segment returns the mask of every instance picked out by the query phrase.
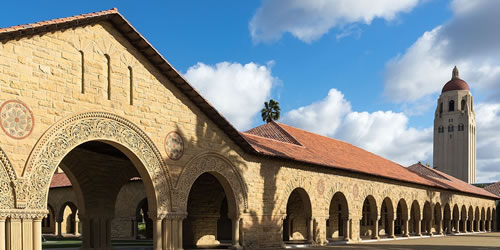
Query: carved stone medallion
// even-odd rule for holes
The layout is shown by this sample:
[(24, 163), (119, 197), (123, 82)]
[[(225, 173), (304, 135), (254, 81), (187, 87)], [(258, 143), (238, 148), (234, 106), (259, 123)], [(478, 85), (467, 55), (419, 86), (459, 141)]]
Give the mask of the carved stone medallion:
[(321, 195), (324, 193), (325, 189), (325, 183), (323, 179), (319, 179), (317, 183), (317, 188), (316, 186), (318, 194)]
[(9, 100), (4, 103), (0, 108), (0, 126), (5, 133), (10, 137), (14, 139), (23, 139), (30, 135), (33, 130), (34, 124), (34, 119), (33, 115), (31, 111), (25, 104), (20, 101), (14, 100)]
[(184, 144), (183, 139), (180, 134), (175, 131), (171, 131), (166, 137), (165, 142), (165, 149), (167, 154), (170, 159), (175, 160), (179, 160), (182, 156), (184, 152)]
[(359, 194), (359, 189), (357, 184), (354, 184), (353, 189), (353, 196), (354, 198), (358, 198)]

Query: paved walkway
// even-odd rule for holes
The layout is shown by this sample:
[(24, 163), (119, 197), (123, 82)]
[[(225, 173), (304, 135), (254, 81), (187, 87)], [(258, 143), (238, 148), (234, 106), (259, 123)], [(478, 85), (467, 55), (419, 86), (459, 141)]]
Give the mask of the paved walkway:
[(386, 249), (393, 250), (412, 250), (416, 249), (423, 250), (462, 250), (483, 249), (487, 250), (492, 249), (500, 249), (500, 232), (495, 232), (491, 233), (479, 233), (463, 235), (459, 235), (440, 237), (436, 237), (418, 238), (402, 240), (379, 241), (375, 242), (354, 244), (331, 246), (319, 248), (308, 248), (311, 249), (349, 249), (372, 250)]

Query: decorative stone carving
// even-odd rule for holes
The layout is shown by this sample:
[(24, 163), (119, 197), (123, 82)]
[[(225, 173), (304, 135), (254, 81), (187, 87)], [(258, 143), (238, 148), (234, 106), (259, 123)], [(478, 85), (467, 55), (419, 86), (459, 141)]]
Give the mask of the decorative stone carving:
[(206, 153), (196, 157), (188, 163), (181, 173), (178, 181), (176, 187), (177, 207), (183, 211), (187, 211), (187, 202), (190, 190), (197, 178), (204, 173), (214, 172), (224, 177), (229, 184), (232, 190), (236, 200), (238, 213), (244, 213), (248, 208), (248, 201), (247, 188), (244, 181), (236, 167), (220, 155), (213, 153)]
[(184, 143), (183, 139), (181, 135), (175, 131), (172, 131), (166, 136), (164, 145), (165, 147), (166, 152), (169, 158), (173, 160), (179, 160), (182, 156), (184, 152)]
[(13, 168), (10, 162), (2, 149), (0, 147), (0, 209), (10, 209), (14, 208), (14, 197), (13, 199), (14, 194), (12, 185), (12, 181), (16, 179), (15, 173)]
[[(141, 162), (148, 173), (153, 186), (156, 193), (158, 210), (168, 212), (171, 200), (171, 190), (170, 175), (167, 168), (164, 164), (161, 156), (154, 144), (142, 130), (129, 121), (113, 114), (101, 112), (89, 112), (76, 115), (60, 122), (51, 127), (42, 137), (37, 143), (27, 162), (25, 171), (29, 186), (29, 198), (27, 207), (33, 209), (46, 209), (47, 199), (47, 194), (52, 176), (57, 167), (67, 153), (82, 143), (95, 140), (101, 140), (116, 143), (130, 150)], [(23, 194), (15, 194), (19, 197), (23, 197)]]
[(33, 130), (34, 124), (34, 118), (33, 114), (29, 108), (23, 102), (16, 100), (10, 100), (3, 103), (0, 107), (0, 126), (5, 133), (10, 137), (14, 139), (23, 139), (30, 135)]

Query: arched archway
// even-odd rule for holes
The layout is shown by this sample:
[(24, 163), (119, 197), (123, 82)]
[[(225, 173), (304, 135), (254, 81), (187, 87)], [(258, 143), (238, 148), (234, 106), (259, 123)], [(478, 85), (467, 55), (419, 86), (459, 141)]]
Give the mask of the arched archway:
[[(40, 210), (46, 208), (50, 181), (57, 167), (61, 167), (66, 173), (74, 188), (79, 206), (79, 213), (83, 226), (83, 248), (107, 248), (111, 246), (110, 235), (110, 222), (113, 217), (114, 203), (117, 193), (122, 185), (132, 177), (140, 177), (144, 183), (150, 208), (155, 216), (155, 225), (157, 229), (154, 238), (154, 247), (162, 245), (161, 227), (163, 216), (171, 211), (171, 187), (168, 169), (155, 145), (149, 137), (136, 126), (125, 119), (109, 113), (99, 112), (89, 112), (76, 115), (58, 122), (47, 130), (35, 146), (27, 161), (23, 176), (26, 182), (16, 195), (16, 203), (25, 204), (28, 209)], [(96, 229), (100, 233), (93, 233)]]
[(183, 223), (183, 247), (211, 247), (232, 246), (234, 236), (231, 222), (234, 221), (234, 224), (239, 223), (239, 218), (235, 215), (237, 207), (235, 199), (227, 181), (217, 173), (209, 172), (201, 175), (197, 178), (190, 189), (187, 205), (187, 216)]
[[(222, 219), (220, 211), (227, 210), (222, 216), (228, 216), (232, 224), (231, 233), (231, 237), (223, 236), (223, 240), (231, 238), (233, 247), (240, 247), (240, 231), (241, 215), (248, 207), (248, 201), (247, 188), (239, 171), (229, 160), (218, 154), (209, 152), (210, 153), (204, 153), (193, 158), (182, 171), (176, 185), (177, 200), (174, 207), (180, 211), (186, 211), (189, 217), (191, 191), (194, 186), (196, 181), (202, 176), (207, 174), (213, 176), (221, 187), (224, 193), (216, 210), (218, 212), (217, 217)], [(184, 239), (183, 242), (187, 245), (191, 245), (196, 244), (197, 240), (189, 234), (183, 234)], [(215, 236), (213, 236), (203, 238), (215, 245), (220, 243)], [(182, 223), (182, 217), (180, 222), (178, 222), (181, 226), (185, 225), (191, 227), (191, 222)], [(224, 223), (219, 221), (219, 225), (227, 225), (227, 219)], [(221, 188), (215, 192), (221, 195)], [(229, 230), (226, 229), (219, 232), (226, 232)], [(223, 206), (223, 203), (227, 203), (227, 207)], [(194, 232), (192, 229), (190, 232), (186, 231), (186, 233)], [(178, 223), (173, 221), (172, 223)]]
[(397, 206), (396, 210), (395, 231), (395, 235), (408, 236), (409, 236), (409, 228), (408, 222), (409, 218), (408, 211), (408, 207), (406, 202), (404, 199), (400, 199)]
[(489, 206), (486, 211), (486, 229), (487, 231), (491, 231), (492, 221), (491, 210)]
[(421, 214), (420, 205), (417, 200), (413, 201), (410, 211), (410, 234), (415, 235), (421, 236)]
[(486, 216), (485, 209), (486, 208), (482, 207), (481, 212), (480, 229), (480, 231), (486, 231)]
[(134, 232), (135, 238), (140, 239), (152, 239), (153, 235), (153, 222), (150, 216), (147, 198), (144, 198), (137, 206), (135, 216), (135, 221), (136, 223), (132, 226), (136, 227), (132, 230), (136, 230)]
[(60, 237), (64, 235), (68, 235), (70, 234), (74, 235), (78, 235), (77, 214), (78, 207), (73, 203), (71, 202), (66, 202), (58, 209), (58, 213), (56, 217), (57, 227), (58, 236)]
[(460, 221), (461, 219), (460, 228), (460, 232), (466, 232), (468, 231), (467, 226), (467, 210), (465, 205), (462, 205), (461, 212)]
[(443, 218), (443, 233), (448, 234), (450, 234), (452, 231), (453, 224), (452, 222), (453, 220), (451, 208), (449, 203), (446, 203), (445, 207), (444, 205)]
[(432, 214), (432, 210), (431, 205), (429, 201), (427, 201), (424, 203), (423, 214), (423, 218), (421, 228), (421, 232), (426, 234), (431, 235), (432, 233), (432, 218), (433, 218)]
[(377, 221), (378, 213), (378, 209), (375, 198), (371, 195), (368, 195), (363, 202), (362, 209), (362, 215), (360, 225), (360, 236), (363, 238), (372, 238), (377, 239), (379, 238), (378, 233), (378, 219)]
[(467, 224), (467, 230), (468, 232), (472, 232), (474, 229), (474, 208), (471, 206), (469, 206), (468, 210), (468, 214), (467, 219), (468, 217)]
[(387, 197), (382, 201), (380, 211), (380, 218), (378, 228), (378, 232), (379, 236), (384, 236), (389, 238), (393, 238), (395, 237), (394, 230), (394, 210), (391, 199)]
[(435, 223), (432, 223), (437, 234), (442, 234), (442, 230), (445, 226), (443, 224), (443, 217), (441, 205), (439, 202), (434, 205), (433, 218), (433, 222)]
[(479, 226), (480, 218), (480, 212), (479, 207), (476, 207), (475, 209), (474, 218), (473, 227), (473, 231), (476, 232), (480, 231), (480, 224)]
[(452, 224), (453, 232), (458, 233), (460, 232), (460, 212), (457, 204), (456, 203), (453, 207), (453, 219)]
[(286, 216), (283, 223), (283, 241), (287, 243), (291, 243), (295, 244), (299, 243), (312, 242), (313, 238), (313, 230), (311, 201), (309, 195), (305, 189), (301, 188), (295, 188), (290, 194), (287, 202), (286, 211)]
[(330, 203), (329, 210), (329, 217), (326, 223), (327, 240), (346, 240), (350, 239), (350, 227), (348, 218), (349, 216), (349, 209), (347, 200), (345, 196), (342, 192), (338, 192), (333, 195)]

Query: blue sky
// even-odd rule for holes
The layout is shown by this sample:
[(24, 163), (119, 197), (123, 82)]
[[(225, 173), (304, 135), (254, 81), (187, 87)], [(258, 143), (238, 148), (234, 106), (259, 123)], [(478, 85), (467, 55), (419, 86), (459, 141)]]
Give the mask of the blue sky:
[[(486, 1), (442, 0), (409, 0), (364, 2), (352, 0), (327, 1), (274, 0), (252, 1), (87, 1), (40, 1), (19, 3), (12, 1), (5, 2), (0, 10), (0, 26), (4, 27), (108, 9), (116, 7), (137, 30), (212, 103), (239, 129), (244, 130), (261, 124), (258, 112), (264, 100), (275, 98), (281, 103), (283, 117), (281, 122), (347, 141), (406, 165), (419, 161), (432, 163), (432, 126), (436, 99), (441, 88), (450, 78), (452, 66), (456, 64), (461, 69), (461, 75), (471, 86), (479, 113), (488, 119), (478, 117), (478, 153), (479, 181), (500, 180), (500, 157), (494, 154), (500, 150), (500, 135), (495, 130), (500, 124), (500, 95), (491, 87), (500, 87), (500, 64), (497, 58), (500, 53), (500, 35), (491, 34), (500, 24), (500, 18), (488, 11), (498, 9), (499, 4)], [(469, 37), (485, 38), (477, 42)], [(478, 43), (482, 49), (472, 47)]]

